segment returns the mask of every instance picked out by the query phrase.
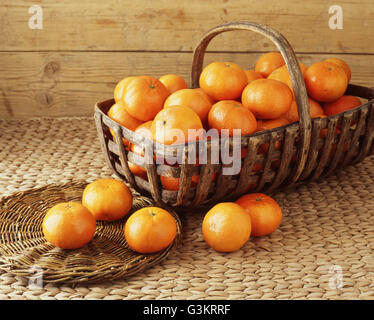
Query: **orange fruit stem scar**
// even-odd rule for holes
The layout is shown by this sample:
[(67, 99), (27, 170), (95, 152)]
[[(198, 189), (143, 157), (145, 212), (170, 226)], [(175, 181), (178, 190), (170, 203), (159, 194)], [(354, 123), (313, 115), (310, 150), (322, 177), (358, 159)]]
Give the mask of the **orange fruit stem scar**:
[(264, 236), (269, 234), (275, 231), (279, 226), (281, 222), (282, 218), (282, 211), (276, 201), (270, 197), (264, 194), (257, 193), (243, 195), (235, 202), (240, 205), (247, 213), (250, 216), (252, 228), (252, 232), (251, 235), (256, 236)]
[(111, 221), (117, 220), (123, 218), (131, 210), (133, 199), (130, 189), (121, 181), (110, 178), (102, 178), (87, 185), (83, 192), (82, 199), (82, 204), (92, 213), (96, 220)]
[(348, 84), (348, 80), (347, 75), (343, 68), (337, 65), (330, 62), (323, 61), (311, 65), (305, 72), (304, 77), (306, 88), (309, 95), (314, 99), (321, 102), (330, 102), (334, 101), (343, 96), (347, 88)]
[(46, 240), (58, 247), (64, 249), (76, 249), (81, 247), (88, 243), (93, 238), (96, 227), (96, 221), (90, 211), (81, 204), (77, 202), (66, 202), (64, 203), (59, 203), (48, 210), (42, 222), (42, 230)]
[(153, 253), (164, 249), (170, 245), (176, 237), (177, 227), (175, 220), (169, 212), (159, 207), (145, 207), (133, 213), (128, 219), (125, 224), (124, 229), (125, 238), (128, 245), (135, 251), (142, 253)]
[(147, 121), (152, 120), (160, 110), (162, 110), (164, 102), (169, 95), (170, 94), (167, 88), (156, 78), (149, 76), (141, 76), (133, 78), (129, 81), (123, 91), (123, 94), (121, 99), (128, 113), (133, 117), (144, 122)]
[(233, 100), (239, 98), (244, 87), (247, 85), (248, 81), (247, 76), (243, 69), (238, 65), (234, 63), (228, 62), (213, 62), (204, 68), (201, 74), (200, 73), (199, 83), (202, 90), (216, 101), (221, 100)]

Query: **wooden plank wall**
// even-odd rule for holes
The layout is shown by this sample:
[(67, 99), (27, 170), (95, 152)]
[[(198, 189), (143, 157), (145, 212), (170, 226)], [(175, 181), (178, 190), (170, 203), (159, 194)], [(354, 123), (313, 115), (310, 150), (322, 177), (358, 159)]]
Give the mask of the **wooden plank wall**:
[[(84, 1), (20, 0), (7, 1), (0, 0), (0, 118), (25, 118), (45, 116), (58, 117), (92, 115), (94, 102), (111, 97), (116, 82), (128, 75), (150, 74), (158, 77), (167, 73), (177, 73), (189, 80), (193, 49), (204, 32), (219, 24), (231, 21), (251, 21), (270, 25), (281, 32), (290, 42), (301, 61), (308, 64), (333, 56), (342, 58), (350, 64), (353, 73), (352, 82), (374, 87), (374, 0), (301, 1), (285, 0), (203, 0), (160, 0), (156, 1), (142, 0), (88, 0)], [(251, 68), (261, 53), (275, 49), (270, 42), (257, 34), (242, 31), (225, 33), (212, 41), (205, 61), (233, 61), (246, 68)], [(343, 30), (330, 30), (328, 23), (330, 16), (327, 9), (335, 3), (343, 8)], [(39, 4), (43, 9), (43, 30), (31, 30), (27, 22), (31, 16), (28, 12), (29, 6)]]

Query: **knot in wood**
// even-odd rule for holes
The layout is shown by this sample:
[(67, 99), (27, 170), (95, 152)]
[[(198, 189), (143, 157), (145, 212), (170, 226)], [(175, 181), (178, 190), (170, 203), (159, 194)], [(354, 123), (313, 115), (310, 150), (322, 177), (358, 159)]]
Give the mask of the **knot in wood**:
[(46, 64), (44, 68), (44, 73), (49, 77), (50, 77), (57, 73), (60, 69), (60, 65), (59, 63), (55, 61), (51, 61)]

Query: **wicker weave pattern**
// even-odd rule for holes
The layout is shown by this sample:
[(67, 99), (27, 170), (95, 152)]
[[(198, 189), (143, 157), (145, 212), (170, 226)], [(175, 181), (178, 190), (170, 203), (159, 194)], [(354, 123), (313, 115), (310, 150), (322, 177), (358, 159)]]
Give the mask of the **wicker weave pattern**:
[[(47, 242), (42, 234), (42, 221), (47, 210), (54, 205), (60, 202), (71, 201), (80, 201), (82, 193), (86, 183), (71, 183), (63, 185), (52, 185), (42, 188), (19, 193), (4, 199), (0, 205), (0, 268), (21, 276), (30, 276), (30, 268), (37, 266), (43, 270), (43, 281), (55, 283), (73, 283), (93, 282), (117, 279), (134, 274), (165, 259), (181, 240), (181, 222), (175, 212), (171, 211), (177, 223), (177, 237), (169, 247), (158, 253), (146, 255), (137, 253), (129, 249), (124, 237), (123, 229), (126, 218), (112, 222), (98, 222), (94, 238), (86, 245), (79, 249), (73, 250), (62, 250)], [(129, 214), (145, 206), (149, 206), (153, 204), (151, 200), (134, 193), (134, 202), (133, 207)]]
[[(298, 122), (293, 124), (243, 138), (242, 147), (248, 150), (246, 157), (242, 161), (242, 169), (239, 175), (233, 176), (219, 174), (216, 181), (212, 181), (213, 172), (221, 173), (222, 165), (211, 164), (194, 166), (182, 164), (178, 168), (166, 164), (154, 165), (146, 165), (143, 157), (126, 150), (115, 142), (108, 129), (119, 126), (105, 115), (105, 111), (114, 103), (111, 99), (99, 104), (100, 111), (96, 113), (102, 122), (98, 126), (103, 148), (108, 165), (119, 178), (129, 182), (135, 189), (145, 191), (156, 199), (172, 205), (195, 206), (202, 204), (209, 205), (218, 201), (224, 201), (234, 199), (244, 192), (251, 185), (257, 185), (250, 191), (257, 192), (268, 192), (291, 184), (291, 179), (295, 166), (295, 160), (298, 155)], [(316, 118), (312, 120), (312, 142), (305, 167), (298, 182), (303, 182), (317, 179), (349, 164), (362, 161), (364, 157), (372, 153), (373, 131), (374, 123), (373, 102), (371, 101), (358, 108), (338, 115), (325, 118)], [(172, 191), (163, 189), (159, 182), (160, 175), (180, 178), (188, 184), (184, 191)], [(124, 163), (131, 162), (148, 170), (148, 181), (126, 171)], [(128, 140), (136, 144), (135, 135), (122, 126), (122, 135)], [(258, 148), (263, 143), (269, 143), (269, 150), (267, 154), (257, 154)], [(191, 185), (191, 177), (200, 173), (199, 183), (196, 188)], [(276, 141), (281, 141), (284, 146), (280, 151), (275, 150)], [(263, 169), (256, 171), (252, 170), (254, 165), (261, 165)], [(151, 184), (149, 176), (153, 176), (156, 181)], [(326, 131), (326, 136), (320, 133)], [(350, 91), (355, 90), (351, 86)], [(338, 135), (338, 126), (340, 131)]]
[[(181, 245), (159, 264), (127, 278), (92, 284), (83, 283), (74, 285), (48, 283), (41, 288), (28, 288), (29, 275), (19, 276), (0, 269), (0, 299), (244, 299), (374, 299), (374, 229), (373, 222), (374, 198), (374, 157), (370, 156), (356, 166), (348, 166), (339, 172), (321, 180), (278, 191), (272, 195), (282, 207), (284, 216), (280, 228), (270, 236), (251, 240), (238, 252), (229, 254), (220, 254), (208, 248), (201, 235), (201, 225), (205, 211), (191, 210), (180, 216), (183, 226), (183, 237)], [(111, 171), (105, 163), (95, 129), (94, 119), (89, 118), (71, 119), (43, 119), (23, 121), (0, 121), (0, 196), (10, 196), (17, 192), (56, 183), (68, 183), (77, 179), (91, 182), (101, 177), (110, 177)], [(341, 290), (330, 287), (329, 282), (333, 274), (328, 272), (332, 266), (341, 266), (343, 281)]]
[[(368, 102), (355, 109), (337, 115), (324, 118), (310, 118), (309, 105), (306, 89), (295, 53), (286, 39), (278, 32), (268, 27), (248, 22), (225, 24), (212, 29), (204, 35), (194, 52), (192, 68), (192, 86), (197, 87), (202, 68), (205, 51), (209, 43), (214, 37), (223, 32), (238, 30), (247, 30), (257, 32), (269, 38), (279, 49), (286, 63), (291, 78), (300, 117), (300, 121), (281, 127), (245, 136), (241, 140), (241, 148), (247, 150), (246, 158), (242, 159), (240, 174), (234, 175), (222, 175), (223, 164), (213, 164), (209, 158), (212, 141), (207, 141), (208, 155), (208, 164), (192, 165), (188, 160), (190, 148), (200, 148), (189, 144), (184, 145), (184, 162), (177, 167), (164, 164), (146, 164), (144, 158), (127, 150), (123, 144), (123, 138), (144, 149), (144, 138), (111, 120), (106, 114), (109, 109), (114, 103), (113, 99), (100, 102), (95, 106), (95, 116), (97, 129), (102, 149), (108, 165), (118, 177), (128, 182), (140, 192), (150, 194), (155, 201), (178, 207), (199, 207), (208, 206), (219, 201), (229, 201), (246, 192), (270, 192), (279, 188), (310, 180), (315, 180), (351, 163), (357, 163), (373, 152), (374, 116), (374, 89), (350, 84), (346, 93), (368, 100)], [(164, 189), (160, 183), (160, 176), (177, 177), (181, 179), (178, 192)], [(128, 161), (148, 170), (146, 180), (132, 174), (129, 169)], [(177, 154), (177, 146), (165, 146), (160, 155), (164, 157)], [(257, 151), (262, 144), (269, 144), (268, 151), (264, 154)], [(200, 175), (197, 187), (192, 184), (192, 176)], [(275, 146), (278, 141), (283, 147), (278, 151)], [(211, 179), (214, 173), (218, 174), (217, 180)], [(110, 133), (109, 128), (115, 133), (115, 140)], [(233, 142), (228, 141), (231, 151)], [(220, 139), (220, 145), (227, 143)], [(262, 168), (254, 171), (254, 166)]]

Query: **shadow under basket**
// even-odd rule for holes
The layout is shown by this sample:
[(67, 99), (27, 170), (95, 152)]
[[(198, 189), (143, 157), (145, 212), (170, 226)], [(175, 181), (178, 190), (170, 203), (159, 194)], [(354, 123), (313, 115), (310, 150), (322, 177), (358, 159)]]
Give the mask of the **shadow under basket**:
[[(288, 42), (280, 33), (269, 27), (248, 22), (238, 22), (225, 24), (211, 29), (202, 39), (195, 50), (192, 68), (192, 87), (198, 87), (198, 81), (202, 69), (204, 53), (210, 40), (220, 33), (235, 30), (248, 30), (260, 33), (274, 42), (283, 56), (291, 78), (301, 121), (270, 130), (263, 131), (250, 135), (241, 136), (241, 168), (239, 174), (227, 175), (222, 174), (224, 168), (232, 166), (221, 163), (215, 163), (212, 159), (210, 149), (217, 141), (220, 147), (227, 147), (232, 154), (233, 139), (209, 140), (205, 142), (208, 151), (206, 164), (189, 164), (189, 157), (193, 148), (199, 148), (199, 144), (171, 145), (161, 145), (155, 142), (150, 153), (147, 149), (148, 160), (157, 157), (169, 158), (182, 154), (183, 162), (178, 166), (152, 161), (145, 161), (145, 157), (130, 151), (125, 140), (144, 149), (149, 141), (112, 120), (107, 116), (108, 109), (115, 103), (113, 99), (97, 103), (95, 107), (95, 119), (102, 150), (108, 165), (119, 178), (126, 181), (139, 192), (150, 194), (155, 201), (177, 207), (206, 207), (218, 202), (232, 200), (244, 193), (253, 192), (271, 192), (276, 189), (292, 185), (296, 183), (315, 180), (347, 165), (362, 161), (365, 157), (373, 153), (374, 113), (374, 89), (351, 84), (347, 88), (346, 94), (356, 96), (368, 101), (357, 108), (333, 116), (310, 119), (308, 96), (295, 53)], [(179, 178), (179, 190), (166, 190), (161, 181), (160, 177)], [(144, 176), (133, 175), (129, 167), (129, 162), (144, 169)]]

